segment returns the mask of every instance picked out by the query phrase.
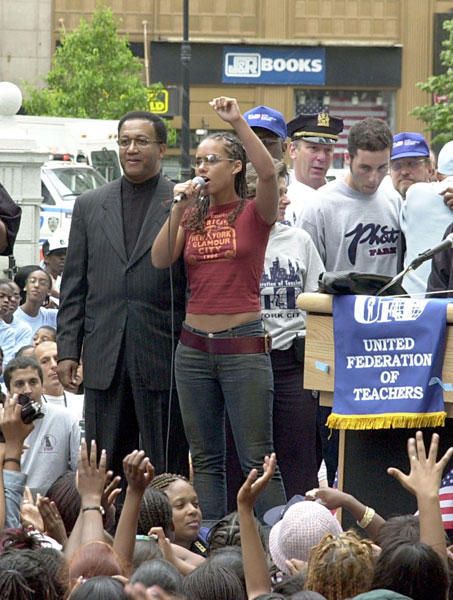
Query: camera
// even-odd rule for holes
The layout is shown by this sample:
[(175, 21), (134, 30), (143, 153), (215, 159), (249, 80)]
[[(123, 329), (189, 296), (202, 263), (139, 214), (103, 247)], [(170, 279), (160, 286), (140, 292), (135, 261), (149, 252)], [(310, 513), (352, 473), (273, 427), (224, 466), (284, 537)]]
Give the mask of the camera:
[[(25, 424), (29, 424), (33, 421), (44, 417), (44, 414), (41, 410), (40, 404), (34, 401), (28, 396), (24, 394), (20, 394), (18, 397), (18, 402), (21, 406), (21, 416), (22, 420)], [(0, 443), (4, 443), (5, 439), (3, 433), (0, 428)], [(5, 397), (2, 400), (2, 404), (4, 404)]]
[(44, 417), (44, 413), (41, 411), (41, 407), (39, 403), (35, 402), (27, 395), (23, 394), (19, 394), (18, 398), (18, 402), (22, 407), (21, 411), (21, 415), (22, 421), (26, 424), (30, 424), (35, 420), (40, 419)]

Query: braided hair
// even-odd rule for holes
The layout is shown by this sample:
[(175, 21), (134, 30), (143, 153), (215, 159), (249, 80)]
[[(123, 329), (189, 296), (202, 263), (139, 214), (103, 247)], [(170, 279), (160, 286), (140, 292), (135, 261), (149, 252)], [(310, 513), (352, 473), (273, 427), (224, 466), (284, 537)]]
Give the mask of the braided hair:
[(335, 536), (327, 533), (311, 551), (307, 570), (306, 589), (318, 592), (328, 600), (342, 600), (353, 597), (370, 589), (373, 578), (374, 566), (372, 544), (369, 540), (360, 539), (354, 531), (350, 530)]
[(56, 590), (52, 579), (47, 570), (44, 560), (36, 550), (24, 549), (19, 550), (8, 550), (0, 555), (0, 597), (3, 600), (58, 600), (60, 597)]
[[(228, 546), (241, 546), (239, 516), (237, 511), (230, 513), (218, 521), (211, 527), (208, 533), (207, 540), (210, 552)], [(267, 551), (266, 537), (262, 526), (257, 519), (255, 521), (264, 551)]]
[[(220, 132), (209, 135), (204, 140), (222, 141), (228, 158), (240, 161), (242, 165), (241, 171), (235, 175), (234, 186), (235, 191), (241, 200), (238, 205), (228, 216), (228, 222), (231, 226), (244, 207), (247, 196), (246, 169), (247, 158), (244, 147), (237, 136), (226, 132)], [(209, 196), (204, 195), (200, 198), (195, 207), (191, 209), (187, 218), (185, 219), (184, 224), (187, 229), (194, 232), (203, 233), (205, 229), (205, 222), (207, 217), (209, 206)]]
[(216, 522), (209, 530), (207, 539), (210, 551), (211, 551), (228, 546), (241, 546), (239, 523), (239, 516), (237, 512), (233, 512)]
[(184, 476), (179, 474), (167, 473), (161, 473), (153, 478), (149, 486), (149, 487), (163, 492), (173, 483), (179, 480), (181, 480), (187, 483), (191, 482)]
[(166, 537), (170, 537), (172, 526), (172, 508), (167, 496), (160, 490), (147, 487), (141, 501), (137, 529), (138, 535), (147, 535), (149, 531), (152, 527), (162, 527)]

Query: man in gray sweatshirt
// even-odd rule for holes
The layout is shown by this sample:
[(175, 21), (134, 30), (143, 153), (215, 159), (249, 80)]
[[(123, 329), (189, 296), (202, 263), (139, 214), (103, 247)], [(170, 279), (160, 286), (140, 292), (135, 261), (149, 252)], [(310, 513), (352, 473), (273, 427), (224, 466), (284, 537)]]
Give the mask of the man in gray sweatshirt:
[(358, 272), (366, 272), (394, 276), (397, 271), (397, 245), (400, 234), (399, 218), (400, 200), (390, 196), (378, 187), (388, 172), (390, 156), (393, 140), (391, 132), (385, 122), (374, 118), (368, 118), (355, 124), (350, 130), (348, 138), (349, 172), (343, 180), (339, 179), (329, 183), (318, 190), (316, 202), (312, 202), (305, 208), (300, 225), (310, 234), (328, 271), (352, 270)]
[[(369, 118), (352, 125), (348, 137), (349, 171), (344, 179), (334, 180), (318, 190), (315, 197), (307, 203), (301, 217), (300, 224), (311, 236), (328, 272), (347, 270), (394, 276), (397, 271), (397, 247), (400, 234), (399, 219), (400, 198), (390, 196), (387, 192), (379, 187), (388, 170), (393, 137), (385, 122), (374, 118)], [(333, 481), (338, 464), (338, 433), (331, 436), (324, 424), (331, 409), (320, 406), (318, 410), (318, 426), (321, 439), (322, 455), (326, 463), (329, 483)]]

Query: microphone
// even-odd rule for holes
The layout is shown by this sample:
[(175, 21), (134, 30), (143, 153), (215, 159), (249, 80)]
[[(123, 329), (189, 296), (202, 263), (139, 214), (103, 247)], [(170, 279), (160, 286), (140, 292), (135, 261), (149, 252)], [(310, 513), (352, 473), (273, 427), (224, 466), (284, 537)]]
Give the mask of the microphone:
[[(204, 186), (205, 186), (206, 182), (204, 178), (200, 176), (197, 176), (192, 179), (192, 183), (195, 185), (199, 185), (200, 186), (200, 190), (198, 191), (201, 191)], [(181, 194), (177, 194), (174, 198), (173, 203), (178, 203), (182, 201), (183, 200), (187, 199), (187, 197), (185, 193), (179, 193)]]
[(409, 266), (413, 270), (419, 267), (423, 263), (428, 260), (432, 259), (434, 255), (445, 250), (453, 247), (453, 233), (450, 233), (441, 242), (432, 248), (425, 251), (421, 253), (415, 258), (411, 262)]

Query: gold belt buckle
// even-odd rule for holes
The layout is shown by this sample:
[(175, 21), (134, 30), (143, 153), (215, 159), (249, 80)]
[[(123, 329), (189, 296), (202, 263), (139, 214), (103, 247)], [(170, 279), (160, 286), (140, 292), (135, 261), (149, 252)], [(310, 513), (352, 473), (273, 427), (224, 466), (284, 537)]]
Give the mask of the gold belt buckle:
[(266, 353), (270, 352), (271, 351), (272, 343), (272, 339), (269, 333), (265, 333), (264, 338), (264, 348)]

